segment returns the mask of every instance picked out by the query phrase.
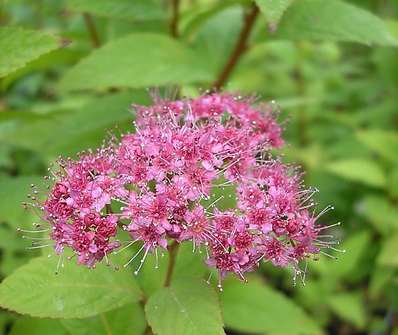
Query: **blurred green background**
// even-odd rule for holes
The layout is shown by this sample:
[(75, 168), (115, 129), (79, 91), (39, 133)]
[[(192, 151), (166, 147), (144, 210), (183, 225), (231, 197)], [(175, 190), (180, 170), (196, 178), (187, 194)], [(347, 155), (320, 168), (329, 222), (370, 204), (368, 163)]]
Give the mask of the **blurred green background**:
[[(337, 255), (337, 261), (324, 257), (309, 266), (305, 285), (293, 285), (291, 272), (266, 266), (246, 285), (234, 279), (220, 295), (227, 334), (398, 334), (398, 2), (394, 0), (355, 0), (343, 2), (332, 0), (258, 0), (261, 9), (244, 50), (224, 85), (224, 90), (259, 96), (259, 100), (276, 101), (288, 144), (283, 153), (286, 160), (299, 163), (303, 168), (307, 184), (320, 189), (316, 199), (320, 208), (332, 203), (336, 209), (322, 218), (323, 223), (343, 222), (333, 231), (347, 253)], [(110, 131), (118, 133), (128, 128), (133, 117), (128, 105), (132, 103), (149, 103), (148, 88), (157, 87), (163, 95), (178, 85), (182, 95), (198, 95), (216, 80), (232, 53), (251, 3), (244, 0), (180, 0), (178, 20), (173, 20), (173, 1), (149, 0), (10, 0), (1, 2), (0, 19), (0, 281), (40, 252), (26, 251), (27, 242), (18, 235), (16, 227), (29, 227), (36, 217), (20, 208), (32, 183), (40, 183), (50, 162), (60, 155), (73, 155), (85, 148), (98, 146)], [(143, 326), (105, 329), (92, 320), (89, 328), (47, 319), (35, 319), (0, 310), (0, 333), (16, 335), (29, 334), (141, 334)], [(294, 319), (304, 316), (306, 321), (302, 328), (295, 326)]]

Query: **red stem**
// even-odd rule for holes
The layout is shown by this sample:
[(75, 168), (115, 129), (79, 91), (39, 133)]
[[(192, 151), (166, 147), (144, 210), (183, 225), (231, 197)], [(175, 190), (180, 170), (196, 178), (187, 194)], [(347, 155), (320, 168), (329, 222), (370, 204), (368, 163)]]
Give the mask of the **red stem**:
[(83, 13), (84, 21), (90, 36), (91, 42), (94, 48), (99, 48), (101, 45), (101, 43), (93, 20), (90, 14), (86, 13)]
[(236, 44), (230, 57), (216, 80), (212, 85), (213, 90), (218, 91), (225, 83), (234, 69), (243, 53), (247, 50), (247, 42), (259, 11), (258, 7), (254, 3), (248, 12), (245, 16), (243, 26)]

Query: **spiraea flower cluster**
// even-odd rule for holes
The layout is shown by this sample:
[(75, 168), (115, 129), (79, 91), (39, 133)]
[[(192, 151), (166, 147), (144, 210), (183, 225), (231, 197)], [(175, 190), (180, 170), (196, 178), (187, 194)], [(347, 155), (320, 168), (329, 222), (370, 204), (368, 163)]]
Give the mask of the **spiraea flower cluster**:
[[(98, 261), (107, 260), (111, 252), (127, 249), (135, 243), (139, 244), (138, 253), (132, 256), (126, 267), (140, 254), (141, 262), (135, 273), (139, 271), (149, 253), (157, 258), (159, 249), (167, 250), (171, 243), (192, 243), (194, 249), (205, 249), (205, 263), (218, 271), (220, 280), (232, 272), (243, 280), (246, 272), (256, 269), (262, 260), (281, 267), (291, 266), (296, 273), (301, 273), (300, 263), (322, 252), (321, 248), (332, 248), (332, 242), (323, 241), (321, 232), (325, 227), (317, 226), (316, 221), (328, 208), (316, 215), (312, 199), (315, 190), (303, 186), (300, 171), (272, 156), (271, 150), (282, 146), (281, 130), (270, 105), (253, 104), (250, 100), (228, 94), (204, 94), (197, 98), (172, 101), (158, 99), (152, 106), (133, 106), (136, 113), (135, 131), (124, 135), (94, 152), (82, 153), (77, 160), (65, 159), (58, 160), (59, 169), (50, 177), (55, 181), (45, 201), (36, 205), (42, 212), (42, 217), (50, 226), (50, 237), (55, 243), (55, 252), (61, 254), (66, 247), (72, 249), (79, 263), (93, 268)], [(236, 198), (236, 206), (225, 210), (218, 208), (217, 203), (227, 196)], [(117, 240), (118, 229), (128, 232), (130, 239), (125, 246)], [(214, 196), (227, 186), (235, 193)]]

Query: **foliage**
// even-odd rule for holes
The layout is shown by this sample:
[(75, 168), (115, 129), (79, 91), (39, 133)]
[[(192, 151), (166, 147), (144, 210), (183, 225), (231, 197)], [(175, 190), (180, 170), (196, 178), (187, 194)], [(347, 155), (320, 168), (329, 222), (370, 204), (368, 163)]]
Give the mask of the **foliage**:
[[(390, 334), (398, 321), (398, 95), (398, 4), (393, 1), (365, 0), (182, 0), (178, 1), (150, 0), (50, 1), (7, 0), (0, 13), (0, 291), (0, 333), (16, 335), (25, 334), (81, 335), (86, 334), (252, 334)], [(164, 288), (169, 256), (160, 257), (160, 269), (154, 270), (155, 260), (149, 257), (137, 278), (127, 270), (100, 265), (94, 270), (78, 267), (73, 260), (62, 264), (49, 248), (26, 250), (31, 244), (17, 232), (17, 226), (29, 230), (38, 219), (34, 213), (24, 211), (21, 206), (33, 183), (42, 187), (47, 165), (59, 155), (74, 156), (81, 149), (98, 146), (109, 131), (118, 134), (124, 131), (134, 118), (129, 108), (132, 103), (147, 104), (152, 100), (146, 89), (153, 87), (162, 95), (174, 94), (178, 90), (180, 95), (195, 96), (217, 82), (223, 72), (228, 75), (222, 89), (276, 101), (289, 145), (283, 149), (286, 160), (300, 163), (306, 172), (306, 183), (319, 189), (317, 196), (320, 208), (332, 203), (336, 210), (322, 218), (325, 224), (343, 223), (332, 231), (343, 242), (337, 249), (345, 249), (345, 253), (331, 252), (338, 260), (323, 256), (316, 262), (309, 262), (305, 283), (293, 283), (292, 273), (265, 265), (245, 283), (232, 279), (225, 282), (223, 293), (215, 291), (216, 283), (207, 285), (208, 269), (193, 256), (191, 247), (180, 248), (170, 285)], [(250, 32), (238, 52), (236, 45), (251, 14), (254, 19)], [(232, 207), (228, 188), (217, 191), (226, 195), (220, 206)], [(122, 264), (126, 254), (111, 256), (111, 264)], [(233, 54), (239, 56), (229, 69), (228, 62)], [(177, 16), (172, 4), (179, 4)]]

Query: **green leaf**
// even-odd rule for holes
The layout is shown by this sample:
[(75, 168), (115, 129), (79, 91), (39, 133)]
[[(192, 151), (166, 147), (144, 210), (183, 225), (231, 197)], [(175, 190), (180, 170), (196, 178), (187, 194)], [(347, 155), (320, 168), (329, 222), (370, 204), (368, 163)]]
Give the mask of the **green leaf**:
[(241, 332), (293, 335), (298, 334), (322, 334), (322, 330), (317, 325), (301, 308), (282, 294), (274, 290), (268, 285), (264, 285), (258, 280), (251, 278), (247, 284), (235, 280), (227, 281), (224, 286), (224, 293), (220, 294), (224, 318), (226, 326)]
[(9, 335), (24, 335), (28, 334), (31, 335), (44, 335), (48, 334), (55, 335), (66, 335), (67, 333), (58, 320), (46, 319), (36, 319), (28, 317), (22, 317), (17, 320), (13, 326)]
[(385, 292), (388, 287), (389, 283), (393, 281), (396, 271), (393, 267), (388, 268), (381, 266), (379, 267), (375, 267), (371, 275), (368, 291), (369, 295), (372, 299), (379, 297), (383, 292)]
[(398, 234), (395, 234), (389, 238), (384, 241), (382, 248), (379, 255), (377, 259), (377, 263), (382, 266), (394, 267), (398, 267)]
[(193, 252), (193, 247), (191, 243), (182, 243), (179, 247), (178, 253), (176, 258), (176, 262), (172, 278), (172, 282), (180, 277), (189, 276), (201, 278), (205, 277), (205, 273), (209, 273), (209, 269), (205, 262), (206, 257), (205, 252), (194, 250), (197, 252)]
[[(0, 248), (8, 251), (13, 252), (21, 250), (25, 246), (26, 248), (26, 241), (22, 239), (20, 235), (14, 227), (11, 228), (4, 224), (3, 224), (1, 225), (0, 226), (0, 237), (1, 235), (0, 244)], [(2, 255), (2, 263), (4, 260), (4, 255)]]
[[(149, 101), (148, 94), (143, 91), (128, 91), (108, 95), (90, 100), (90, 101), (77, 109), (64, 111), (55, 111), (49, 114), (47, 118), (35, 120), (26, 119), (22, 121), (16, 120), (16, 126), (9, 132), (5, 131), (0, 135), (0, 139), (35, 150), (39, 151), (46, 154), (52, 158), (58, 156), (59, 154), (70, 155), (89, 147), (96, 147), (100, 145), (103, 140), (107, 135), (107, 130), (111, 130), (117, 125), (120, 129), (124, 129), (133, 119), (133, 114), (129, 111), (131, 103), (147, 104)], [(130, 130), (134, 129), (130, 124)]]
[(218, 2), (206, 4), (201, 4), (201, 6), (189, 12), (184, 14), (181, 18), (180, 25), (181, 34), (184, 40), (191, 40), (201, 27), (218, 15), (229, 8), (238, 5), (244, 6), (250, 3), (250, 0), (227, 0), (229, 1)]
[(350, 322), (358, 328), (363, 329), (366, 324), (366, 313), (364, 307), (364, 302), (361, 295), (361, 292), (357, 292), (355, 293), (345, 293), (335, 294), (330, 297), (328, 302), (334, 312), (340, 317), (344, 320)]
[[(144, 292), (146, 296), (149, 296), (158, 290), (162, 288), (165, 278), (167, 270), (167, 266), (169, 259), (169, 254), (165, 252), (163, 257), (160, 251), (158, 260), (157, 269), (156, 266), (156, 259), (155, 255), (148, 255), (137, 278), (137, 280), (141, 288)], [(176, 261), (172, 277), (172, 282), (177, 281), (180, 276), (185, 277), (189, 276), (196, 277), (204, 277), (207, 272), (208, 274), (208, 268), (204, 263), (204, 253), (200, 254), (197, 250), (194, 254), (192, 244), (188, 243), (183, 243), (179, 245), (178, 254), (177, 252)], [(131, 268), (136, 269), (140, 264), (140, 260), (138, 256), (131, 264)], [(130, 255), (125, 262), (127, 262), (131, 256), (138, 251), (139, 247), (135, 251), (130, 251)]]
[(38, 217), (30, 211), (24, 210), (21, 204), (28, 200), (27, 197), (28, 193), (31, 193), (31, 189), (30, 185), (34, 184), (41, 187), (44, 183), (44, 178), (37, 176), (19, 176), (21, 177), (5, 178), (0, 179), (1, 186), (0, 189), (0, 222), (3, 221), (8, 223), (15, 229), (18, 227), (32, 227), (33, 221), (38, 219)]
[(61, 321), (62, 325), (67, 329), (70, 335), (87, 335), (91, 334), (100, 335), (142, 335), (146, 326), (144, 311), (139, 304), (130, 304), (125, 306), (124, 306), (105, 313), (101, 313), (97, 316), (85, 319), (67, 319)]
[(369, 231), (365, 230), (367, 231), (357, 232), (346, 239), (342, 245), (337, 247), (345, 252), (341, 253), (336, 253), (338, 260), (330, 260), (325, 268), (326, 273), (329, 277), (338, 278), (343, 278), (350, 279), (354, 277), (353, 274), (356, 270), (359, 264), (361, 259), (364, 255), (368, 248), (371, 238)]
[(202, 280), (189, 278), (181, 278), (177, 281), (173, 282), (171, 286), (160, 290), (150, 297), (145, 307), (147, 319), (154, 333), (158, 335), (211, 335), (224, 334), (221, 314), (216, 294), (213, 289)]
[[(295, 299), (304, 307), (313, 312), (315, 317), (318, 322), (321, 321), (328, 316), (327, 314), (328, 306), (324, 303), (327, 298), (334, 293), (335, 287), (334, 282), (328, 281), (326, 276), (322, 276), (321, 280), (316, 280), (314, 276), (311, 276), (311, 278), (307, 280), (305, 285), (297, 285), (295, 288)], [(312, 274), (314, 272), (308, 272)]]
[(103, 264), (98, 265), (96, 269), (90, 269), (70, 263), (66, 264), (56, 276), (55, 271), (57, 267), (58, 257), (38, 257), (17, 270), (0, 284), (0, 306), (22, 314), (27, 314), (38, 317), (67, 318), (83, 318), (91, 316), (137, 301), (140, 297), (140, 291), (133, 278), (127, 271), (116, 271)]
[(293, 2), (295, 0), (256, 0), (256, 2), (263, 13), (265, 17), (267, 22), (271, 28), (276, 27), (282, 17), (284, 13)]
[(83, 1), (77, 0), (68, 0), (66, 3), (66, 7), (72, 11), (93, 13), (92, 14), (105, 17), (116, 18), (120, 18), (129, 20), (140, 19), (154, 19), (165, 18), (166, 13), (161, 4), (160, 1), (154, 0), (116, 0), (118, 1), (110, 0), (87, 0)]
[(243, 7), (233, 2), (234, 5), (230, 7), (218, 12), (206, 20), (201, 24), (199, 29), (194, 29), (194, 32), (188, 37), (199, 56), (206, 60), (206, 68), (211, 68), (213, 73), (219, 73), (225, 65), (226, 59), (226, 55), (230, 55), (236, 43), (236, 41), (242, 28), (242, 23)]
[(42, 55), (51, 51), (59, 47), (60, 45), (56, 37), (39, 31), (26, 30), (16, 27), (0, 27), (0, 77), (3, 77), (12, 72), (22, 67), (27, 63), (37, 58)]
[(326, 169), (327, 171), (346, 179), (353, 181), (362, 183), (370, 186), (377, 187), (384, 187), (386, 183), (386, 179), (383, 171), (378, 164), (371, 160), (367, 160), (359, 158), (357, 159), (348, 159), (330, 162), (327, 164)]
[(361, 43), (369, 45), (375, 44), (389, 46), (398, 46), (398, 40), (392, 35), (384, 22), (380, 18), (365, 10), (339, 0), (300, 0), (294, 2), (285, 13), (279, 25), (277, 37), (282, 38), (305, 40), (305, 39), (316, 40), (344, 41)]
[(95, 51), (66, 73), (65, 77), (61, 81), (61, 88), (66, 90), (89, 89), (105, 89), (111, 87), (131, 87), (136, 88), (174, 84), (184, 84), (202, 81), (211, 81), (213, 76), (208, 70), (204, 59), (183, 44), (165, 35), (146, 33), (135, 33), (110, 42), (101, 48)]
[[(33, 257), (40, 255), (39, 251), (33, 252), (27, 251), (21, 252), (21, 249), (17, 252), (13, 252), (12, 250), (8, 250), (4, 249), (2, 252), (1, 269), (1, 275), (7, 276), (14, 272), (16, 269), (25, 264)], [(19, 237), (22, 244), (24, 241), (25, 243), (22, 247), (26, 247), (26, 243), (26, 242)]]
[(398, 165), (396, 165), (392, 170), (388, 177), (388, 185), (390, 194), (395, 198), (398, 198)]
[[(202, 200), (201, 203), (205, 208), (210, 207), (214, 207), (220, 210), (224, 211), (230, 209), (235, 209), (237, 204), (236, 193), (236, 186), (232, 184), (233, 185), (228, 185), (227, 179), (223, 178), (219, 178), (213, 182), (213, 186), (211, 190), (210, 199)], [(225, 185), (223, 186), (217, 186), (219, 185)]]
[(386, 159), (393, 161), (398, 161), (398, 135), (395, 131), (377, 130), (369, 130), (365, 131), (362, 131), (357, 134), (359, 140), (373, 151), (381, 156)]
[(390, 203), (386, 197), (374, 195), (369, 195), (364, 198), (361, 204), (360, 209), (361, 213), (371, 222), (376, 230), (382, 234), (387, 235), (391, 233), (394, 230), (398, 229), (398, 209), (394, 205)]

